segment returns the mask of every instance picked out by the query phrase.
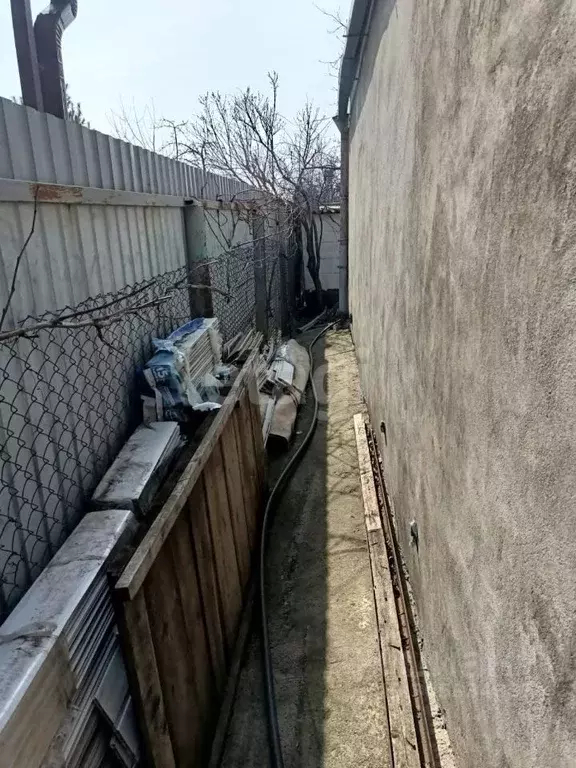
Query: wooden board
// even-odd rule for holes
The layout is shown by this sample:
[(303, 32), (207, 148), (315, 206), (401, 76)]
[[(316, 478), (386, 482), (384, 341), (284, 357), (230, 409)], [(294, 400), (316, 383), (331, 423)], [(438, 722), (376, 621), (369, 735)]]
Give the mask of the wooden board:
[(239, 375), (229, 395), (200, 444), (168, 492), (158, 514), (119, 579), (114, 590), (124, 645), (132, 661), (131, 690), (137, 704), (152, 766), (165, 768), (206, 764), (222, 698), (231, 669), (246, 588), (249, 584), (259, 537), (258, 511), (261, 504), (265, 471), (261, 431), (255, 427), (253, 410), (248, 393), (255, 381), (251, 362)]
[(181, 515), (174, 528), (168, 542), (174, 569), (175, 583), (181, 609), (187, 647), (187, 655), (192, 671), (199, 709), (199, 720), (205, 725), (215, 716), (217, 698), (214, 671), (212, 666), (207, 637), (207, 632), (199, 589), (199, 584), (188, 522), (186, 515)]
[(157, 665), (144, 595), (141, 591), (133, 600), (126, 602), (120, 600), (117, 604), (117, 617), (131, 684), (131, 690), (140, 722), (150, 765), (165, 768), (176, 768), (164, 703), (164, 699)]
[(236, 556), (243, 595), (249, 579), (251, 562), (246, 510), (243, 486), (234, 426), (234, 416), (238, 409), (235, 409), (228, 425), (220, 440), (229, 506), (234, 537)]
[(232, 652), (239, 616), (242, 604), (242, 590), (236, 555), (236, 553), (221, 450), (218, 444), (214, 449), (206, 465), (205, 479), (208, 516), (215, 555), (216, 572), (222, 609), (222, 615), (227, 652)]
[(375, 605), (379, 631), (379, 637), (387, 704), (391, 748), (394, 768), (420, 768), (420, 764), (414, 719), (391, 576), (389, 569), (387, 549), (382, 526), (363, 414), (356, 414), (354, 418), (361, 482), (365, 512), (365, 520), (373, 581)]
[(226, 647), (224, 638), (222, 614), (215, 567), (215, 556), (209, 527), (203, 479), (201, 478), (188, 502), (187, 509), (187, 515), (194, 549), (198, 583), (202, 605), (212, 668), (214, 676), (216, 694), (220, 694), (224, 686), (226, 670)]
[(235, 410), (232, 418), (236, 447), (236, 452), (239, 459), (241, 479), (245, 504), (247, 531), (251, 552), (256, 544), (256, 534), (258, 527), (260, 499), (257, 494), (257, 490), (260, 481), (256, 466), (257, 462), (254, 447), (252, 428), (252, 417), (246, 401), (249, 394), (245, 393), (239, 403), (240, 407)]
[(252, 431), (252, 440), (253, 444), (257, 475), (259, 480), (258, 487), (263, 488), (265, 483), (266, 467), (266, 457), (262, 433), (262, 427), (259, 406), (259, 394), (256, 382), (255, 376), (250, 376), (247, 380), (247, 391), (250, 408)]
[(190, 725), (203, 717), (198, 698), (194, 672), (178, 592), (176, 577), (168, 546), (158, 556), (145, 583), (144, 592), (160, 682), (162, 688), (167, 720), (177, 768), (197, 765), (200, 758), (199, 731)]

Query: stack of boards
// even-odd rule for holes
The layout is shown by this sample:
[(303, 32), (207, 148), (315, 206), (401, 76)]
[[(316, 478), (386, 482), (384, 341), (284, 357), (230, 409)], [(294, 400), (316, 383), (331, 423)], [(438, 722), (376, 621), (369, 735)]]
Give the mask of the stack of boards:
[(92, 497), (92, 506), (97, 509), (116, 508), (129, 509), (139, 516), (145, 516), (150, 509), (155, 494), (166, 475), (171, 462), (181, 445), (180, 430), (176, 422), (153, 422), (138, 427), (128, 440), (98, 485)]
[(68, 768), (96, 768), (112, 758), (118, 764), (132, 768), (139, 760), (137, 731), (128, 691), (128, 684), (120, 652), (106, 573), (107, 565), (114, 554), (133, 534), (136, 519), (129, 510), (106, 510), (87, 514), (8, 618), (0, 629), (0, 752), (3, 764), (30, 768), (60, 766)]
[(0, 629), (0, 761), (2, 765), (30, 768), (100, 768), (111, 765), (134, 768), (140, 761), (139, 739), (112, 606), (107, 571), (118, 549), (131, 541), (137, 525), (137, 518), (149, 512), (155, 494), (164, 479), (181, 444), (179, 425), (173, 422), (160, 422), (139, 427), (129, 439), (93, 495), (92, 508), (50, 562)]
[[(202, 326), (173, 340), (169, 337), (166, 341), (169, 346), (150, 360), (143, 369), (143, 376), (154, 396), (142, 395), (144, 423), (149, 423), (174, 418), (179, 405), (186, 400), (188, 405), (194, 405), (196, 397), (200, 400), (206, 381), (222, 361), (222, 346), (218, 318), (202, 318)], [(169, 349), (170, 362), (163, 357)]]

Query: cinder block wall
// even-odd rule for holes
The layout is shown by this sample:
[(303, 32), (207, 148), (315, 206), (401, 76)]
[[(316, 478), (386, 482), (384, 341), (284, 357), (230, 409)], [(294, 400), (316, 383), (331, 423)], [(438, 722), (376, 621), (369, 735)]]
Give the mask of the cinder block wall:
[[(385, 421), (386, 438), (380, 433), (385, 469), (417, 598), (433, 680), (446, 715), (460, 768), (574, 768), (576, 757), (576, 4), (567, 2), (492, 2), (405, 0), (394, 4), (377, 0), (351, 116), (350, 183), (350, 302), (363, 386), (375, 426)], [(414, 518), (420, 527), (420, 548), (409, 545), (409, 523)]]

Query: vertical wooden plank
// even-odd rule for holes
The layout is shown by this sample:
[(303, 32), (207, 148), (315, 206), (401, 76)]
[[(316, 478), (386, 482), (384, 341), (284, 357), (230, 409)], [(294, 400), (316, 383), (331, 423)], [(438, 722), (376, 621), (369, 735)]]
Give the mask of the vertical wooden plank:
[(170, 549), (174, 566), (189, 654), (194, 674), (194, 681), (204, 723), (210, 725), (214, 718), (216, 705), (216, 686), (207, 638), (205, 622), (199, 590), (198, 579), (187, 516), (184, 512), (176, 523), (167, 543)]
[(259, 401), (259, 395), (254, 370), (248, 374), (247, 381), (248, 399), (250, 406), (250, 411), (252, 422), (252, 434), (254, 454), (256, 463), (256, 468), (259, 481), (259, 499), (263, 493), (266, 477), (266, 457), (262, 434), (262, 424), (260, 416)]
[(242, 605), (242, 593), (239, 573), (235, 550), (233, 533), (220, 442), (214, 448), (204, 470), (204, 475), (210, 526), (215, 555), (215, 562), (222, 608), (223, 612), (224, 632), (227, 650), (231, 652), (234, 645), (237, 625)]
[(244, 493), (240, 472), (239, 455), (234, 427), (234, 420), (233, 415), (229, 420), (221, 438), (221, 444), (229, 504), (237, 559), (243, 595), (250, 576), (251, 552), (247, 526)]
[(215, 555), (210, 532), (203, 477), (201, 476), (189, 498), (186, 509), (196, 560), (198, 579), (206, 629), (217, 693), (221, 693), (224, 686), (226, 674), (226, 646), (224, 638), (223, 622), (215, 564)]
[(131, 690), (134, 697), (150, 765), (165, 768), (176, 768), (166, 716), (161, 682), (159, 675), (143, 591), (141, 589), (131, 601), (114, 600), (120, 635), (132, 683)]
[(232, 417), (240, 465), (241, 480), (242, 482), (249, 539), (251, 551), (256, 548), (259, 529), (259, 499), (258, 488), (260, 481), (256, 466), (256, 457), (254, 451), (254, 445), (252, 433), (252, 421), (247, 391), (239, 401), (239, 405), (235, 410)]
[(190, 656), (183, 614), (178, 591), (179, 578), (175, 572), (169, 546), (165, 544), (156, 559), (144, 583), (144, 591), (151, 632), (163, 694), (166, 714), (175, 760), (178, 767), (198, 765), (201, 755), (202, 734), (204, 722), (195, 684), (193, 663)]

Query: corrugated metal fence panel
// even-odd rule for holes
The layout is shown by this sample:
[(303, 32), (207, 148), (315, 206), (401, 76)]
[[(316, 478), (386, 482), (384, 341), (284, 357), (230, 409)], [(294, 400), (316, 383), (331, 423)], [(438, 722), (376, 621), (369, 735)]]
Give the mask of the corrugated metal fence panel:
[(211, 199), (229, 200), (244, 188), (238, 182), (170, 159), (89, 128), (19, 105), (0, 97), (0, 178), (8, 178), (162, 194), (168, 194)]
[[(10, 610), (79, 521), (86, 500), (135, 423), (134, 372), (150, 352), (151, 335), (162, 336), (189, 318), (187, 291), (183, 290), (159, 307), (128, 317), (105, 331), (103, 342), (93, 327), (71, 332), (49, 328), (33, 339), (22, 339), (0, 346), (0, 619)], [(161, 296), (184, 274), (186, 260), (182, 210), (177, 207), (159, 207), (70, 204), (38, 202), (34, 233), (26, 249), (4, 330), (28, 318), (93, 304), (152, 278), (160, 278), (145, 298)], [(152, 153), (96, 131), (27, 108), (0, 98), (0, 178), (190, 197), (231, 197), (240, 185)], [(6, 304), (16, 261), (32, 225), (35, 204), (0, 202), (0, 309)]]
[[(127, 286), (185, 266), (185, 248), (181, 210), (177, 208), (149, 208), (126, 206), (75, 205), (39, 203), (33, 236), (28, 245), (19, 270), (17, 288), (11, 303), (7, 326), (16, 324), (28, 316), (75, 306), (91, 297), (116, 292)], [(34, 203), (0, 203), (0, 306), (4, 306), (8, 298), (11, 279), (20, 250), (31, 228), (34, 212)]]
[[(118, 291), (125, 286), (185, 266), (182, 214), (177, 208), (49, 204), (39, 204), (34, 236), (29, 245), (19, 275), (18, 289), (11, 304), (11, 315), (8, 319), (12, 324), (32, 315), (76, 305), (91, 296)], [(230, 197), (241, 188), (236, 182), (182, 164), (82, 126), (0, 99), (0, 177), (22, 180), (181, 196)], [(33, 203), (4, 203), (0, 207), (0, 306), (4, 305), (16, 259), (31, 226), (34, 209)]]

